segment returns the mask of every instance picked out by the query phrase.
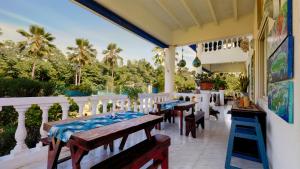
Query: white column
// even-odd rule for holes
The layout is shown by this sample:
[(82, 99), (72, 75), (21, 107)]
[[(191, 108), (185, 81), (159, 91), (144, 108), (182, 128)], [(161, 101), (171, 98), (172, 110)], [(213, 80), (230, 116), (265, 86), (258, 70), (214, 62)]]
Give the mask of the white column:
[(30, 105), (26, 106), (15, 106), (15, 110), (18, 112), (18, 124), (17, 129), (15, 135), (16, 145), (12, 151), (11, 150), (11, 154), (15, 154), (28, 150), (28, 148), (26, 144), (25, 145), (25, 141), (27, 134), (27, 132), (25, 126), (25, 113), (29, 107)]
[[(43, 125), (48, 122), (48, 111), (50, 107), (48, 106), (43, 106), (39, 105), (42, 111), (42, 123), (40, 128), (40, 132), (41, 138), (43, 138), (47, 137), (47, 132), (43, 129)], [(42, 143), (41, 141), (35, 145), (39, 148), (42, 147)]]
[(224, 90), (219, 90), (220, 98), (220, 105), (223, 106), (224, 106)]
[[(198, 43), (200, 44), (197, 44), (197, 49), (196, 47), (197, 55), (197, 56), (200, 60), (201, 62), (201, 57), (203, 49), (202, 51), (202, 43)], [(202, 73), (202, 63), (201, 66), (196, 69), (196, 72), (200, 74)]]
[(125, 100), (123, 98), (120, 102), (120, 107), (121, 111), (125, 110), (124, 106), (125, 104)]
[(165, 72), (165, 77), (164, 75), (165, 81), (164, 90), (166, 93), (170, 93), (174, 92), (174, 83), (175, 65), (175, 46), (169, 46), (169, 48), (166, 48), (165, 51), (165, 66), (164, 64)]

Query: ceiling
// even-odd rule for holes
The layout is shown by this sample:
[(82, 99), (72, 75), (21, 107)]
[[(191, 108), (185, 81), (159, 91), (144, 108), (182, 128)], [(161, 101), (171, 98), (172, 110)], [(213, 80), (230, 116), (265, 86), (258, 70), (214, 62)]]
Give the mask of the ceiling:
[(252, 33), (253, 27), (253, 15), (255, 0), (94, 0), (99, 4), (112, 11), (126, 20), (165, 43), (169, 45), (178, 45), (189, 44), (201, 41), (210, 40), (232, 36), (242, 35)]

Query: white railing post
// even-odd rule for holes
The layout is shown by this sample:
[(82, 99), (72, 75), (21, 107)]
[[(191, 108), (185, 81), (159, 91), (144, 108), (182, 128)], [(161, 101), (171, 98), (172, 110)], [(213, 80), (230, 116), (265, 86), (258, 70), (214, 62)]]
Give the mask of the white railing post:
[(92, 111), (91, 109), (92, 112), (92, 115), (96, 115), (98, 111), (98, 106), (99, 100), (98, 99), (95, 99), (91, 100)]
[(112, 100), (112, 112), (115, 112), (116, 110), (116, 104), (117, 100)]
[(201, 91), (202, 97), (203, 95), (202, 100), (202, 104), (201, 108), (202, 106), (202, 111), (204, 111), (205, 115), (205, 119), (209, 119), (209, 110), (210, 98), (211, 96), (210, 91)]
[(26, 105), (24, 106), (14, 106), (15, 109), (18, 113), (18, 124), (15, 135), (16, 145), (12, 151), (11, 150), (11, 154), (15, 154), (28, 150), (28, 148), (26, 144), (25, 145), (25, 141), (27, 134), (27, 133), (25, 125), (25, 113), (31, 105)]
[(107, 102), (108, 104), (107, 100), (102, 100), (102, 102), (103, 110), (102, 108), (103, 113), (107, 113)]
[(120, 102), (120, 107), (121, 111), (124, 111), (125, 110), (124, 106), (125, 104), (125, 100), (123, 98)]
[(48, 122), (48, 113), (50, 106), (46, 105), (48, 106), (43, 106), (39, 105), (42, 111), (42, 123), (40, 128), (40, 132), (41, 138), (47, 137), (47, 132), (43, 129), (43, 125)]
[(83, 115), (83, 114), (85, 103), (77, 103), (77, 104), (79, 108), (78, 113), (79, 113), (79, 117), (82, 117)]
[(69, 106), (68, 104), (63, 104), (61, 105), (62, 109), (62, 114), (63, 112), (62, 116), (62, 120), (64, 120), (68, 118), (68, 114)]
[(140, 101), (139, 110), (140, 112), (144, 112), (143, 107), (143, 103), (144, 105), (143, 100), (145, 99), (141, 98), (139, 99)]
[(134, 106), (133, 111), (136, 112), (137, 112), (137, 102), (135, 100), (134, 103), (133, 102)]
[(224, 90), (219, 90), (220, 96), (220, 105), (223, 106), (224, 106)]

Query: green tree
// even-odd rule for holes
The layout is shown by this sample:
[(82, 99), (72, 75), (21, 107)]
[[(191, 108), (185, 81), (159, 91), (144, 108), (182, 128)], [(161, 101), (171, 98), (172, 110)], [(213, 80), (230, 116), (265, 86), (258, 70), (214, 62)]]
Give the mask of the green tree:
[[(0, 29), (0, 37), (3, 33), (1, 27)], [(2, 44), (4, 43), (0, 42), (0, 47), (4, 45)]]
[(35, 78), (35, 74), (36, 64), (40, 61), (41, 61), (50, 55), (52, 49), (56, 48), (55, 47), (51, 42), (55, 39), (50, 33), (46, 32), (45, 32), (44, 28), (36, 25), (31, 25), (29, 29), (29, 32), (25, 32), (27, 31), (21, 29), (16, 31), (26, 38), (26, 40), (24, 41), (19, 42), (19, 46), (21, 51), (25, 50), (28, 56), (33, 60), (32, 64), (32, 68), (31, 77), (33, 80)]
[(153, 58), (154, 62), (154, 64), (158, 66), (163, 64), (164, 62), (165, 53), (163, 48), (157, 47), (155, 47), (152, 51), (154, 54)]
[(76, 72), (75, 73), (75, 85), (80, 85), (81, 81), (81, 73), (82, 67), (90, 63), (91, 63), (92, 60), (96, 58), (97, 51), (94, 49), (92, 44), (86, 39), (81, 39), (79, 38), (75, 40), (76, 44), (76, 47), (67, 47), (67, 49), (71, 52), (68, 52), (69, 56), (69, 60), (73, 62), (74, 63)]
[[(103, 54), (105, 55), (104, 59), (104, 63), (108, 64), (110, 67), (111, 71), (111, 75), (113, 82), (114, 80), (114, 69), (117, 65), (118, 67), (118, 61), (121, 61), (121, 65), (123, 60), (121, 56), (119, 55), (122, 50), (122, 49), (117, 46), (118, 45), (114, 43), (110, 43), (104, 51), (103, 49)], [(114, 82), (113, 83), (114, 85)]]

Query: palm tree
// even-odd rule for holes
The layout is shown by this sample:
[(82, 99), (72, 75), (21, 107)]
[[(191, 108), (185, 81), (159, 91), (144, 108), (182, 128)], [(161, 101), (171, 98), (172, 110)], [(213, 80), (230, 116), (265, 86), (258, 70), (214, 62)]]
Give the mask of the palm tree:
[(103, 54), (105, 55), (104, 62), (105, 63), (109, 65), (111, 69), (111, 76), (113, 80), (114, 78), (114, 67), (118, 64), (118, 60), (122, 62), (123, 61), (122, 57), (118, 54), (123, 50), (117, 46), (118, 45), (114, 43), (110, 43), (104, 51), (103, 49)]
[(75, 85), (80, 85), (81, 81), (81, 70), (84, 65), (91, 63), (92, 59), (97, 57), (96, 56), (97, 52), (96, 49), (94, 49), (92, 44), (86, 39), (81, 39), (79, 38), (75, 40), (76, 44), (76, 47), (67, 47), (67, 49), (71, 52), (68, 52), (69, 58), (69, 60), (73, 62), (74, 63), (76, 68), (75, 79)]
[(152, 51), (155, 55), (153, 56), (154, 64), (158, 66), (163, 64), (164, 62), (165, 53), (163, 48), (157, 47), (155, 47)]
[(29, 29), (29, 33), (24, 30), (17, 30), (18, 34), (19, 33), (27, 39), (24, 41), (19, 42), (19, 47), (21, 51), (22, 51), (26, 50), (27, 54), (31, 57), (33, 61), (31, 76), (33, 80), (35, 76), (35, 70), (37, 62), (46, 58), (51, 52), (55, 47), (51, 42), (55, 39), (50, 33), (46, 32), (45, 32), (44, 28), (36, 25), (31, 25)]

